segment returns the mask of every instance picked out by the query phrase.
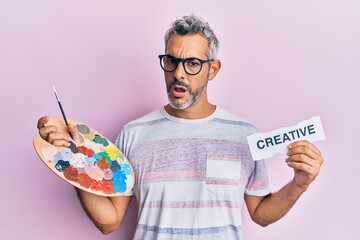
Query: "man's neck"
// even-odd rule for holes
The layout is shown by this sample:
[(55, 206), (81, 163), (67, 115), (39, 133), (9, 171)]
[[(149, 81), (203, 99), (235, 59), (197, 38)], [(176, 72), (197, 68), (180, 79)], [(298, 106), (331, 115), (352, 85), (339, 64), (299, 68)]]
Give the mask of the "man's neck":
[(186, 109), (182, 110), (175, 109), (168, 104), (164, 107), (167, 113), (172, 116), (185, 119), (198, 119), (205, 118), (213, 114), (216, 109), (216, 106), (208, 102), (207, 102), (203, 104), (196, 104)]

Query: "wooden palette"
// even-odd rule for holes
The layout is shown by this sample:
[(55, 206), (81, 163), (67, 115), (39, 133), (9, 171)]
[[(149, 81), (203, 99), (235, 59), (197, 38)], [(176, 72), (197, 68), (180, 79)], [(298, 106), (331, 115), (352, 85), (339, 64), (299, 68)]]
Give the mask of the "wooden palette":
[[(69, 183), (76, 187), (91, 193), (98, 195), (111, 197), (124, 195), (130, 191), (134, 184), (134, 172), (129, 162), (122, 152), (112, 143), (99, 133), (85, 125), (74, 120), (68, 119), (68, 122), (74, 124), (77, 128), (83, 140), (80, 144), (71, 140), (69, 147), (55, 147), (40, 137), (36, 137), (33, 142), (36, 152), (44, 163), (57, 175)], [(63, 118), (59, 117), (51, 117), (46, 125), (55, 125), (59, 131), (67, 131)]]

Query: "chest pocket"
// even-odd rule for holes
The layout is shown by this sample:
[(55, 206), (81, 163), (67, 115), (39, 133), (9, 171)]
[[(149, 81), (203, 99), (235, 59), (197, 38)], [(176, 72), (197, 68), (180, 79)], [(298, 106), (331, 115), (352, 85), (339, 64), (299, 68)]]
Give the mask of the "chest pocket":
[(216, 155), (212, 154), (207, 156), (206, 165), (206, 172), (205, 179), (206, 187), (209, 191), (214, 193), (218, 195), (223, 195), (232, 194), (234, 191), (241, 195), (241, 190), (244, 189), (242, 178), (242, 160), (240, 156), (230, 156)]

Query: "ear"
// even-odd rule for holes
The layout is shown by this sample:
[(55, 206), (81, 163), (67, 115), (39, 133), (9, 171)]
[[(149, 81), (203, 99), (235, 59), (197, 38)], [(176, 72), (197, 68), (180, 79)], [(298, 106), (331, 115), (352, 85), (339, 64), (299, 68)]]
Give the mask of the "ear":
[(209, 81), (213, 79), (217, 74), (221, 68), (221, 61), (217, 59), (218, 60), (215, 60), (211, 62), (209, 74), (208, 79)]

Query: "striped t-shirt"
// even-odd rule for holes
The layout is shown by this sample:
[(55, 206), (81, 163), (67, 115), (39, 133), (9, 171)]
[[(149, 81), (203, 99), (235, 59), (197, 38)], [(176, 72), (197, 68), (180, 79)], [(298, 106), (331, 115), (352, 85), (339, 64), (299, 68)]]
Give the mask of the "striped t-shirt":
[(131, 163), (135, 173), (135, 184), (132, 193), (136, 195), (139, 209), (138, 214), (138, 222), (134, 238), (135, 240), (172, 239), (200, 240), (223, 239), (229, 240), (236, 239), (242, 239), (242, 229), (241, 212), (244, 194), (262, 196), (269, 193), (267, 174), (264, 161), (253, 161), (251, 156), (246, 137), (257, 131), (253, 125), (236, 117), (217, 107), (216, 111), (209, 117), (202, 119), (184, 119), (171, 116), (162, 108), (125, 125), (116, 141), (118, 146), (128, 158)]

